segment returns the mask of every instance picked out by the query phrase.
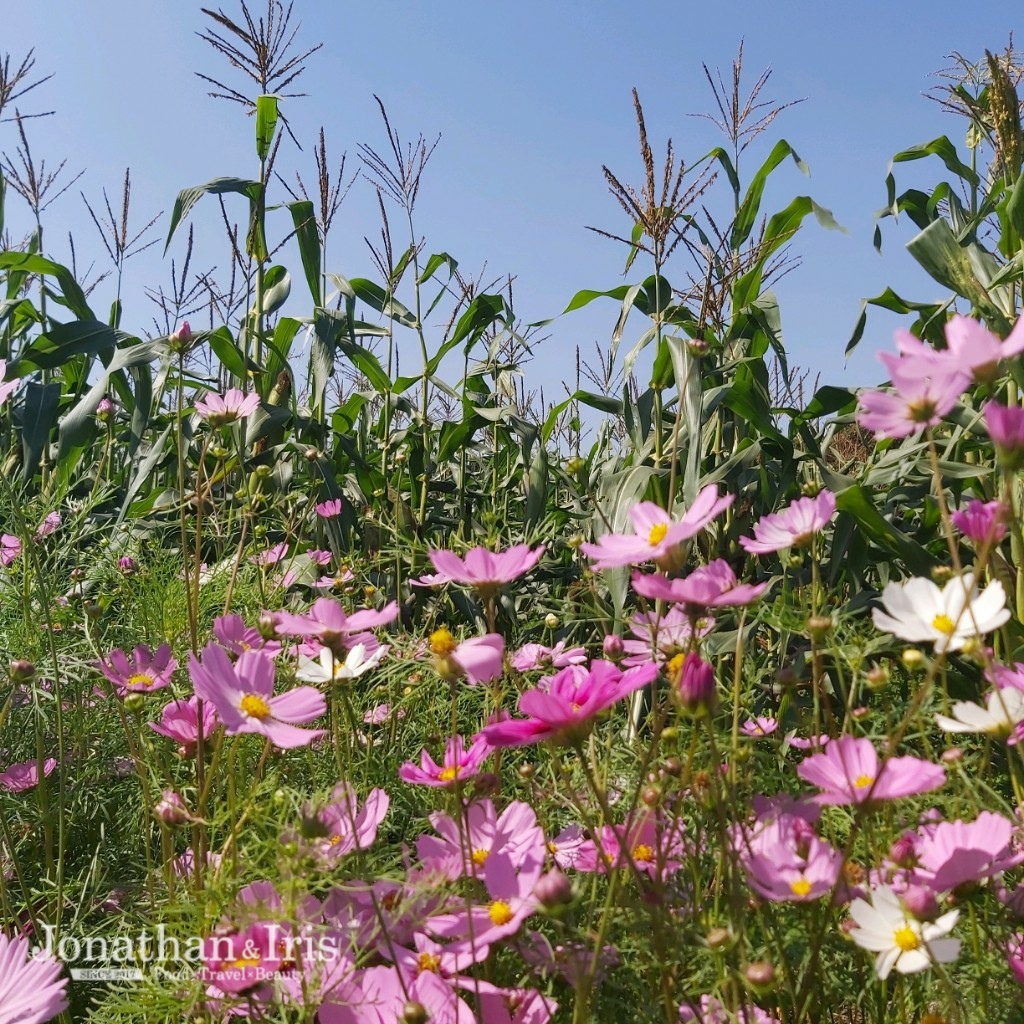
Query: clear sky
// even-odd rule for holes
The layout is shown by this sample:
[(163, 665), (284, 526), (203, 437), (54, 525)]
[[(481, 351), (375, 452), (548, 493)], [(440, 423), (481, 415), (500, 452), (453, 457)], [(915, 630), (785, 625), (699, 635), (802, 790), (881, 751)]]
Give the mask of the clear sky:
[[(993, 0), (974, 10), (952, 0), (834, 3), (824, 0), (694, 4), (679, 0), (524, 0), (502, 4), (463, 0), (377, 0), (376, 4), (294, 0), (297, 47), (325, 43), (296, 85), (310, 94), (283, 107), (305, 151), (283, 150), (277, 169), (298, 168), (308, 185), (314, 181), (312, 144), (322, 124), (332, 160), (347, 150), (349, 172), (359, 169), (356, 144), (387, 145), (373, 95), (381, 96), (402, 138), (442, 136), (425, 174), (416, 222), (430, 252), (447, 250), (471, 274), (486, 262), (490, 276), (516, 274), (515, 311), (527, 322), (556, 316), (580, 288), (608, 289), (622, 283), (623, 248), (584, 229), (588, 224), (627, 234), (630, 226), (606, 189), (601, 164), (633, 184), (643, 180), (629, 90), (638, 88), (657, 160), (668, 136), (689, 164), (721, 141), (712, 124), (689, 115), (712, 109), (701, 62), (728, 74), (740, 40), (745, 40), (745, 76), (748, 86), (769, 65), (774, 71), (763, 98), (806, 101), (783, 113), (745, 158), (748, 176), (777, 137), (785, 137), (812, 169), (808, 180), (790, 163), (777, 171), (763, 208), (769, 213), (804, 193), (831, 210), (848, 233), (826, 232), (810, 219), (794, 241), (804, 263), (777, 286), (790, 362), (821, 374), (824, 383), (875, 384), (884, 374), (873, 353), (889, 347), (896, 317), (872, 314), (863, 343), (848, 363), (842, 355), (863, 299), (891, 286), (910, 299), (935, 300), (945, 295), (901, 250), (913, 225), (887, 223), (882, 255), (872, 249), (873, 214), (885, 201), (884, 179), (892, 153), (947, 132), (962, 149), (965, 124), (923, 97), (955, 50), (974, 61), (1004, 48), (1019, 16), (1020, 4)], [(47, 248), (56, 259), (68, 260), (66, 232), (74, 230), (80, 267), (92, 253), (100, 270), (108, 265), (78, 192), (99, 203), (103, 187), (118, 204), (125, 167), (131, 167), (133, 221), (139, 227), (160, 210), (169, 211), (179, 189), (219, 176), (255, 176), (252, 125), (236, 106), (208, 98), (197, 69), (254, 95), (250, 85), (195, 34), (211, 25), (196, 4), (174, 0), (34, 0), (5, 9), (3, 48), (18, 58), (34, 46), (38, 72), (56, 76), (22, 101), (24, 111), (55, 109), (56, 116), (27, 124), (34, 152), (84, 177), (46, 213)], [(553, 323), (527, 379), (557, 393), (554, 381), (573, 378), (577, 343), (588, 353), (611, 334), (617, 311), (611, 300)], [(337, 217), (327, 269), (349, 276), (376, 276), (362, 236), (377, 237), (375, 200), (369, 184), (358, 180)], [(162, 243), (128, 266), (124, 328), (152, 331), (152, 311), (140, 290), (168, 280), (169, 264), (160, 261), (168, 213), (156, 226)], [(206, 265), (226, 266), (214, 205), (194, 213)], [(898, 185), (930, 186), (945, 172), (937, 161), (898, 168)], [(305, 291), (297, 254), (285, 252), (297, 297)], [(17, 140), (12, 124), (2, 124), (0, 148), (12, 156)], [(105, 310), (111, 298), (106, 281), (96, 290), (94, 308)], [(237, 0), (223, 0), (224, 14), (241, 21)], [(666, 272), (670, 280), (686, 276), (682, 258)], [(22, 203), (12, 195), (7, 219), (17, 222)], [(627, 330), (626, 344), (644, 328), (639, 317)], [(251, 0), (253, 14), (264, 13), (266, 0)], [(647, 273), (638, 260), (630, 279)]]

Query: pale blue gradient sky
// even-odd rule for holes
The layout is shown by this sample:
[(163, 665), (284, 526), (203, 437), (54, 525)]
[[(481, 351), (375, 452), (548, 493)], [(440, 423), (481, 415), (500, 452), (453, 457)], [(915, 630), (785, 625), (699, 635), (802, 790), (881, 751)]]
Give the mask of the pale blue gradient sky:
[[(296, 0), (297, 44), (325, 43), (298, 84), (311, 95), (283, 107), (306, 151), (283, 150), (278, 170), (296, 166), (313, 183), (312, 142), (323, 124), (332, 155), (348, 150), (350, 171), (357, 169), (356, 144), (386, 145), (373, 96), (379, 94), (403, 138), (443, 136), (425, 176), (416, 222), (429, 251), (448, 251), (471, 273), (486, 261), (490, 275), (516, 274), (516, 312), (527, 322), (555, 316), (583, 288), (607, 289), (620, 284), (624, 250), (584, 229), (588, 224), (627, 234), (630, 226), (607, 192), (600, 165), (607, 164), (625, 181), (641, 182), (630, 89), (639, 88), (657, 158), (668, 135), (689, 163), (720, 141), (712, 125), (686, 115), (708, 110), (713, 102), (700, 63), (728, 70), (743, 37), (748, 86), (767, 65), (775, 70), (763, 97), (807, 100), (782, 115), (745, 159), (748, 177), (776, 137), (785, 137), (812, 169), (808, 180), (790, 163), (776, 172), (763, 209), (770, 214), (798, 194), (809, 194), (833, 213), (849, 234), (823, 231), (811, 219), (794, 241), (804, 263), (777, 287), (790, 359), (831, 383), (868, 384), (883, 377), (873, 352), (889, 347), (895, 317), (874, 313), (860, 348), (848, 363), (842, 354), (863, 299), (891, 285), (911, 299), (934, 300), (945, 295), (901, 250), (913, 225), (887, 226), (882, 255), (872, 249), (873, 214), (885, 201), (884, 178), (892, 153), (946, 132), (962, 149), (964, 124), (921, 96), (953, 50), (973, 59), (1003, 48), (1019, 16), (1019, 5), (996, 0), (973, 12), (952, 1), (848, 4), (809, 2), (687, 4), (681, 0), (487, 3), (380, 0), (374, 5)], [(35, 46), (38, 70), (56, 77), (23, 101), (25, 111), (55, 108), (56, 116), (28, 124), (36, 152), (85, 175), (46, 215), (47, 248), (56, 259), (68, 259), (66, 232), (74, 229), (80, 266), (87, 252), (106, 265), (78, 192), (97, 202), (104, 185), (116, 203), (126, 165), (132, 167), (134, 217), (139, 226), (160, 210), (169, 211), (178, 189), (224, 175), (254, 176), (252, 126), (235, 106), (206, 98), (207, 86), (191, 73), (198, 68), (254, 94), (195, 33), (208, 25), (197, 4), (165, 0), (35, 0), (6, 10), (3, 48), (17, 56)], [(574, 375), (575, 346), (607, 341), (617, 314), (612, 302), (556, 321), (527, 378), (557, 398), (556, 381)], [(337, 216), (327, 269), (350, 276), (376, 276), (362, 236), (377, 236), (375, 201), (369, 184), (359, 180)], [(152, 312), (140, 289), (167, 279), (161, 245), (130, 265), (123, 291), (126, 329), (152, 330)], [(215, 206), (194, 212), (205, 264), (225, 264)], [(898, 185), (932, 185), (945, 172), (938, 161), (899, 168)], [(285, 251), (297, 298), (305, 292), (296, 254)], [(13, 155), (14, 126), (0, 124), (0, 148)], [(97, 310), (106, 310), (111, 296), (105, 281), (94, 296)], [(10, 197), (8, 220), (20, 222), (21, 202)], [(224, 13), (239, 19), (235, 0), (224, 0)], [(681, 256), (666, 276), (684, 278)], [(624, 343), (644, 329), (638, 316)], [(648, 272), (638, 260), (630, 279)]]

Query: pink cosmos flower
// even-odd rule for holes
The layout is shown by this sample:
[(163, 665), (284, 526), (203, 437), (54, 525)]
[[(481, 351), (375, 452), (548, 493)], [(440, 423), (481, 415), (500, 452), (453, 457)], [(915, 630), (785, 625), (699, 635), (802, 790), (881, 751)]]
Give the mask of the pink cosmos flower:
[(637, 613), (630, 621), (629, 628), (634, 638), (625, 638), (620, 641), (623, 652), (622, 664), (629, 667), (653, 661), (661, 664), (672, 659), (675, 655), (689, 651), (693, 638), (701, 639), (714, 628), (715, 620), (707, 615), (693, 620), (680, 608), (673, 607), (662, 613), (655, 611)]
[(349, 783), (342, 781), (332, 791), (332, 802), (316, 814), (319, 824), (326, 831), (324, 837), (314, 840), (314, 849), (325, 869), (335, 865), (341, 858), (358, 849), (367, 849), (375, 842), (379, 825), (385, 816), (391, 800), (386, 792), (378, 787), (371, 790), (364, 805), (359, 808), (356, 793)]
[(545, 544), (533, 550), (527, 544), (519, 544), (501, 552), (494, 552), (482, 547), (472, 548), (461, 558), (452, 552), (443, 550), (429, 550), (428, 555), (439, 577), (444, 577), (446, 582), (453, 582), (475, 588), (485, 596), (493, 593), (504, 584), (516, 579), (528, 572), (536, 565), (545, 550)]
[(955, 365), (936, 364), (928, 360), (911, 357), (899, 358), (883, 353), (881, 357), (889, 369), (893, 391), (867, 390), (860, 394), (860, 410), (856, 416), (861, 427), (874, 432), (877, 439), (906, 437), (924, 428), (937, 425), (953, 408), (971, 379), (971, 374)]
[(936, 350), (907, 331), (896, 331), (897, 346), (902, 354), (936, 366), (945, 366), (961, 370), (980, 380), (991, 380), (1000, 361), (1024, 351), (1024, 318), (1020, 318), (1004, 342), (976, 320), (955, 313), (944, 326), (946, 346), (945, 350)]
[(734, 847), (752, 888), (763, 897), (775, 902), (810, 901), (830, 893), (838, 882), (843, 856), (829, 844), (818, 837), (813, 828), (805, 819), (796, 815), (782, 814), (773, 819), (734, 829)]
[(120, 695), (131, 692), (148, 693), (170, 686), (172, 676), (178, 665), (168, 644), (162, 644), (155, 652), (145, 645), (135, 646), (131, 659), (120, 649), (114, 649), (107, 655), (107, 659), (96, 661), (96, 666), (115, 687)]
[(1018, 984), (1024, 987), (1024, 933), (1019, 932), (1014, 934), (1007, 944), (1006, 949), (1007, 962), (1014, 977)]
[(341, 567), (334, 576), (324, 576), (313, 582), (311, 586), (318, 589), (332, 589), (340, 587), (345, 587), (353, 581), (355, 577), (352, 571), (346, 567)]
[(202, 953), (204, 965), (199, 972), (199, 978), (219, 992), (231, 996), (245, 996), (263, 1001), (271, 995), (274, 976), (286, 964), (278, 943), (284, 936), (282, 925), (277, 922), (256, 922), (242, 931), (226, 934), (214, 934), (204, 940)]
[(318, 566), (323, 567), (327, 565), (331, 562), (333, 555), (330, 550), (322, 549), (308, 549), (306, 554), (312, 563)]
[(338, 498), (326, 500), (315, 505), (315, 514), (321, 518), (328, 519), (340, 516), (342, 508), (342, 500)]
[(992, 440), (1004, 458), (1008, 456), (1013, 462), (1024, 449), (1024, 406), (1007, 407), (990, 400), (983, 409), (987, 429)]
[(521, 801), (511, 802), (499, 816), (491, 800), (485, 799), (471, 803), (466, 811), (464, 821), (460, 822), (440, 812), (431, 813), (430, 822), (437, 835), (423, 834), (416, 842), (417, 854), (426, 868), (449, 881), (464, 875), (477, 876), (490, 858), (497, 853), (507, 856), (515, 869), (534, 861), (542, 862), (546, 851), (543, 831), (537, 823), (536, 814), (530, 805)]
[(278, 564), (288, 555), (288, 544), (285, 542), (281, 542), (271, 547), (250, 557), (250, 561), (261, 567), (266, 567)]
[(741, 726), (741, 732), (749, 737), (759, 738), (770, 735), (778, 729), (779, 722), (774, 718), (762, 716), (758, 716), (751, 719), (747, 719)]
[(589, 734), (599, 713), (652, 681), (658, 673), (657, 665), (649, 664), (622, 671), (610, 662), (595, 659), (588, 670), (582, 666), (570, 666), (544, 682), (543, 686), (526, 691), (520, 697), (518, 704), (519, 712), (530, 717), (492, 723), (482, 728), (481, 733), (494, 747), (515, 747), (547, 740), (563, 743), (578, 741)]
[(223, 396), (210, 394), (195, 403), (195, 412), (212, 427), (219, 427), (227, 425), (249, 416), (259, 407), (260, 399), (258, 393), (252, 392), (247, 395), (235, 388), (231, 388)]
[(3, 382), (7, 371), (7, 361), (0, 358), (0, 405), (2, 405), (18, 386), (20, 382), (20, 377), (7, 382)]
[(543, 857), (527, 860), (517, 869), (508, 853), (499, 851), (488, 856), (483, 867), (483, 877), (488, 899), (487, 904), (476, 904), (459, 912), (435, 916), (428, 920), (428, 930), (439, 937), (455, 940), (448, 944), (449, 951), (455, 953), (472, 952), (477, 961), (486, 959), (493, 944), (516, 933), (524, 921), (538, 909), (539, 901), (533, 893), (534, 887), (540, 875)]
[(62, 522), (62, 517), (58, 511), (52, 511), (46, 515), (43, 521), (37, 529), (35, 535), (37, 541), (55, 532), (60, 526)]
[(360, 610), (350, 615), (346, 613), (340, 603), (332, 598), (323, 597), (316, 600), (304, 616), (284, 611), (276, 613), (276, 628), (278, 633), (285, 636), (303, 636), (317, 639), (343, 657), (349, 645), (362, 642), (369, 653), (375, 650), (378, 645), (376, 638), (366, 631), (390, 623), (399, 616), (398, 602), (392, 601), (379, 610), (369, 609)]
[(483, 737), (477, 736), (467, 749), (462, 736), (456, 735), (448, 739), (442, 764), (435, 763), (426, 749), (422, 750), (419, 767), (409, 760), (398, 769), (400, 778), (409, 783), (437, 787), (450, 788), (461, 784), (477, 775), (482, 764), (493, 750)]
[(406, 1006), (411, 1003), (422, 1007), (430, 1024), (475, 1024), (476, 1018), (451, 986), (437, 974), (429, 970), (405, 977), (396, 966), (376, 966), (363, 970), (360, 980), (364, 1001), (354, 1015), (350, 1007), (339, 1007), (339, 1016), (328, 1015), (329, 1005), (322, 1006), (316, 1017), (323, 1024), (388, 1024), (402, 1020)]
[(741, 537), (739, 543), (749, 554), (768, 554), (788, 548), (806, 545), (814, 535), (823, 529), (835, 513), (837, 499), (831, 491), (822, 489), (815, 497), (800, 497), (782, 511), (762, 517), (753, 528), (754, 538)]
[(279, 641), (266, 639), (257, 627), (248, 626), (240, 615), (233, 613), (216, 617), (213, 624), (213, 633), (218, 642), (232, 654), (238, 655), (248, 650), (260, 650), (269, 655), (275, 655), (282, 649)]
[(536, 643), (527, 643), (514, 654), (511, 660), (511, 666), (516, 670), (522, 672), (551, 667), (560, 669), (572, 664), (579, 664), (586, 661), (586, 653), (583, 647), (566, 648), (566, 640), (559, 640), (553, 648)]
[(597, 831), (594, 839), (585, 841), (579, 848), (574, 867), (579, 871), (604, 873), (613, 869), (627, 869), (631, 862), (636, 869), (654, 879), (662, 880), (679, 870), (685, 850), (683, 828), (680, 822), (662, 820), (659, 816), (645, 808), (632, 815), (626, 823), (618, 825), (603, 825)]
[[(163, 707), (160, 723), (147, 722), (152, 730), (177, 742), (180, 755), (184, 757), (195, 757), (199, 734), (199, 698), (194, 695), (185, 701), (179, 700), (172, 701)], [(202, 702), (203, 737), (210, 737), (219, 724), (216, 712), (211, 704)]]
[(213, 704), (228, 734), (257, 733), (266, 737), (275, 745), (284, 749), (307, 745), (324, 734), (324, 730), (311, 730), (298, 728), (325, 714), (326, 700), (320, 691), (310, 686), (301, 686), (273, 697), (275, 669), (273, 659), (259, 651), (244, 651), (233, 665), (225, 649), (212, 642), (203, 650), (201, 662), (193, 653), (189, 657), (189, 673), (198, 697)]
[[(9, 937), (0, 931), (0, 1020), (5, 1024), (44, 1024), (68, 1009), (67, 978), (62, 976), (62, 966), (51, 954), (42, 950), (30, 956), (29, 939), (24, 936)], [(0, 360), (0, 380), (4, 374)]]
[(686, 577), (670, 579), (659, 574), (645, 575), (634, 573), (632, 579), (633, 588), (640, 596), (682, 605), (687, 615), (693, 618), (699, 618), (710, 608), (745, 605), (757, 600), (769, 586), (767, 582), (759, 584), (739, 584), (733, 570), (724, 559), (718, 559), (705, 566), (697, 568)]
[(574, 868), (580, 857), (581, 850), (588, 841), (581, 827), (577, 825), (571, 825), (562, 830), (559, 834), (547, 842), (547, 849), (559, 867), (565, 869)]
[(21, 540), (17, 537), (6, 533), (0, 535), (0, 566), (10, 566), (21, 553)]
[(870, 739), (847, 736), (830, 741), (825, 751), (806, 758), (797, 766), (797, 775), (823, 791), (813, 799), (820, 804), (859, 804), (868, 800), (875, 801), (914, 795), (941, 787), (945, 781), (945, 769), (940, 765), (909, 756), (891, 758), (880, 764), (877, 752)]
[(631, 508), (629, 514), (634, 530), (633, 534), (605, 534), (594, 544), (583, 543), (580, 548), (598, 570), (642, 563), (653, 559), (661, 567), (668, 568), (674, 559), (680, 545), (697, 534), (731, 505), (734, 499), (733, 494), (720, 497), (717, 486), (712, 484), (702, 489), (680, 521), (674, 522), (665, 510), (651, 502), (641, 502)]
[(945, 821), (924, 828), (915, 845), (916, 861), (913, 877), (916, 882), (927, 885), (935, 892), (954, 890), (962, 885), (979, 882), (1024, 862), (1024, 852), (1016, 852), (1017, 831), (1010, 820), (994, 812), (982, 811), (973, 822)]
[(977, 546), (999, 542), (1006, 536), (1008, 508), (999, 501), (982, 502), (978, 500), (971, 500), (965, 509), (953, 512), (951, 516), (952, 523), (960, 532)]
[(431, 634), (426, 647), (434, 656), (434, 667), (443, 678), (449, 681), (464, 679), (470, 686), (489, 682), (500, 677), (503, 671), (504, 639), (498, 634), (488, 634), (458, 642), (448, 629), (442, 627)]
[[(22, 792), (36, 787), (39, 782), (38, 763), (37, 759), (11, 764), (0, 776), (0, 786), (11, 792)], [(55, 758), (49, 758), (44, 761), (43, 768), (44, 777), (49, 776), (56, 766), (57, 762)]]
[(732, 1015), (718, 998), (709, 994), (703, 994), (698, 1002), (687, 1002), (680, 1005), (679, 1016), (680, 1024), (730, 1024), (735, 1021), (739, 1024), (779, 1024), (778, 1019), (754, 1004), (744, 1004)]

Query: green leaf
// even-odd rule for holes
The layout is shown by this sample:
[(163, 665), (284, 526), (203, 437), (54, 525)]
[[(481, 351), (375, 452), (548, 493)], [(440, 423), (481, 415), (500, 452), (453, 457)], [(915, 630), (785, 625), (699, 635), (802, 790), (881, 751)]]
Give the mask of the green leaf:
[(748, 238), (758, 217), (762, 197), (767, 178), (787, 156), (791, 156), (798, 167), (805, 175), (810, 174), (807, 166), (785, 140), (779, 140), (765, 161), (753, 176), (737, 212), (730, 238), (730, 248), (734, 251), (740, 250)]
[(56, 424), (62, 388), (60, 383), (55, 382), (44, 384), (31, 380), (25, 387), (22, 418), (22, 434), (23, 472), (25, 480), (31, 480), (38, 468), (43, 451), (48, 443), (51, 432)]
[(1024, 237), (1024, 171), (1021, 172), (1011, 191), (1006, 203), (1006, 213), (1009, 221), (1018, 237)]
[(256, 104), (256, 147), (257, 155), (261, 162), (266, 161), (271, 148), (278, 120), (278, 96), (268, 94), (257, 97)]
[(854, 485), (836, 494), (837, 510), (851, 515), (865, 534), (877, 545), (890, 553), (899, 557), (914, 575), (928, 576), (936, 563), (935, 559), (926, 549), (894, 527), (881, 514), (875, 506), (866, 490), (859, 485)]
[(318, 229), (315, 218), (313, 202), (303, 200), (285, 204), (291, 215), (306, 280), (315, 306), (323, 306), (322, 285), (322, 254)]
[(247, 380), (247, 370), (244, 357), (230, 331), (226, 326), (222, 326), (216, 330), (208, 333), (204, 337), (198, 337), (198, 342), (206, 341), (225, 369), (240, 382)]
[(946, 136), (941, 136), (929, 142), (913, 146), (896, 154), (891, 160), (887, 180), (890, 207), (894, 206), (895, 192), (895, 183), (891, 170), (896, 163), (914, 161), (934, 155), (939, 157), (949, 171), (970, 185), (976, 187), (981, 184), (978, 174), (968, 165), (962, 162), (955, 147)]
[(62, 366), (72, 358), (83, 354), (93, 356), (112, 352), (116, 346), (124, 346), (138, 343), (138, 339), (97, 320), (89, 320), (56, 325), (49, 331), (38, 336), (27, 349), (23, 351), (17, 362), (17, 369), (20, 374), (35, 369), (53, 369)]
[(97, 320), (89, 307), (84, 293), (71, 272), (65, 267), (41, 256), (32, 253), (16, 252), (2, 252), (0, 256), (0, 270), (8, 270), (20, 274), (34, 274), (54, 277), (60, 286), (62, 294), (62, 304), (71, 310), (79, 320)]
[(260, 312), (265, 316), (273, 313), (279, 309), (287, 299), (290, 293), (291, 283), (290, 275), (286, 268), (280, 265), (273, 265), (265, 271), (263, 283), (262, 308)]
[(406, 327), (416, 328), (418, 323), (414, 314), (381, 286), (370, 280), (358, 278), (349, 279), (333, 274), (329, 277), (342, 294), (359, 299), (374, 309)]
[(171, 216), (168, 234), (165, 244), (165, 255), (176, 229), (203, 195), (235, 193), (248, 197), (250, 204), (250, 236), (256, 228), (262, 236), (262, 226), (257, 225), (259, 208), (263, 187), (258, 181), (229, 177), (221, 177), (200, 185), (184, 189), (177, 195)]
[(945, 322), (944, 312), (951, 303), (952, 298), (940, 303), (919, 303), (904, 299), (889, 288), (879, 295), (862, 301), (859, 315), (852, 335), (846, 346), (845, 354), (849, 355), (862, 338), (866, 324), (867, 306), (872, 305), (901, 314), (916, 312), (920, 314), (917, 322), (922, 328), (916, 332), (922, 337), (926, 336), (928, 326), (934, 324), (939, 326), (938, 335), (942, 334), (941, 327)]

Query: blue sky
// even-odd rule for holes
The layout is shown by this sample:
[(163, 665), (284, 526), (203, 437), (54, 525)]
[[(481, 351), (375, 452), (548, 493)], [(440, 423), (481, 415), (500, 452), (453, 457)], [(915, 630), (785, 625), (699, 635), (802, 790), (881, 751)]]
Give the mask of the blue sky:
[[(357, 169), (356, 144), (386, 145), (373, 94), (381, 96), (402, 138), (442, 136), (425, 174), (416, 227), (431, 251), (448, 251), (471, 273), (486, 262), (490, 277), (515, 274), (515, 310), (526, 322), (554, 317), (580, 288), (608, 289), (622, 283), (623, 248), (586, 230), (588, 224), (627, 234), (630, 226), (605, 187), (602, 163), (628, 182), (642, 181), (630, 91), (638, 88), (656, 158), (670, 135), (678, 153), (691, 163), (722, 141), (710, 122), (689, 116), (712, 108), (701, 62), (727, 75), (742, 37), (747, 86), (769, 65), (774, 71), (764, 98), (806, 101), (784, 113), (745, 157), (748, 176), (778, 137), (785, 137), (812, 169), (808, 180), (791, 163), (777, 170), (763, 208), (769, 213), (804, 193), (831, 210), (848, 233), (826, 232), (810, 220), (794, 241), (803, 264), (777, 286), (790, 361), (835, 384), (875, 384), (883, 375), (873, 353), (889, 347), (896, 317), (874, 313), (860, 348), (848, 362), (842, 355), (863, 299), (891, 286), (911, 299), (934, 300), (945, 295), (901, 250), (913, 226), (888, 222), (881, 256), (872, 249), (873, 214), (885, 201), (884, 179), (892, 153), (946, 132), (962, 150), (965, 124), (922, 96), (954, 50), (973, 60), (1005, 47), (1020, 6), (997, 0), (973, 18), (960, 2), (804, 2), (688, 4), (681, 0), (491, 3), (380, 0), (374, 5), (295, 0), (296, 45), (324, 43), (298, 84), (311, 95), (283, 107), (306, 151), (283, 150), (278, 170), (294, 167), (313, 182), (312, 142), (323, 124), (332, 158), (347, 150), (349, 171)], [(3, 47), (17, 58), (34, 46), (38, 72), (56, 76), (22, 101), (26, 110), (55, 109), (55, 117), (28, 123), (36, 154), (86, 174), (45, 214), (46, 248), (57, 259), (68, 259), (66, 232), (73, 229), (80, 267), (92, 253), (100, 270), (106, 260), (78, 192), (98, 203), (104, 186), (117, 203), (126, 166), (132, 169), (134, 223), (170, 209), (179, 189), (222, 175), (254, 176), (252, 124), (232, 105), (207, 98), (198, 69), (252, 94), (254, 90), (195, 34), (209, 25), (198, 6), (174, 0), (34, 1), (6, 12)], [(558, 380), (573, 378), (577, 343), (587, 356), (611, 334), (617, 310), (610, 301), (554, 322), (527, 379), (556, 398)], [(369, 184), (359, 180), (341, 209), (331, 240), (328, 269), (349, 276), (375, 276), (363, 236), (377, 237), (375, 201)], [(169, 278), (161, 244), (129, 265), (124, 287), (126, 329), (152, 330), (152, 311), (141, 292)], [(227, 266), (214, 207), (194, 213), (204, 265)], [(937, 161), (900, 167), (899, 186), (934, 184), (945, 169)], [(12, 155), (16, 142), (13, 125), (0, 125), (0, 148)], [(297, 297), (303, 289), (297, 255), (285, 250)], [(97, 289), (95, 308), (105, 309), (111, 296), (107, 281)], [(11, 196), (7, 220), (19, 223), (21, 201)], [(236, 0), (223, 0), (224, 13), (240, 21)], [(686, 274), (681, 260), (666, 272), (670, 280)], [(624, 344), (644, 329), (638, 317)], [(265, 0), (251, 0), (253, 13), (263, 12)], [(648, 272), (638, 260), (631, 281)]]

